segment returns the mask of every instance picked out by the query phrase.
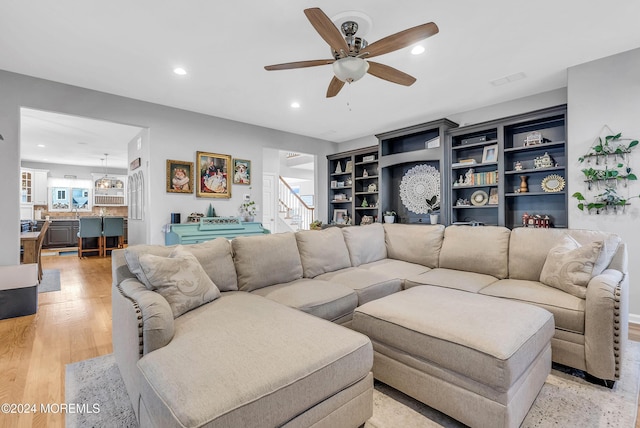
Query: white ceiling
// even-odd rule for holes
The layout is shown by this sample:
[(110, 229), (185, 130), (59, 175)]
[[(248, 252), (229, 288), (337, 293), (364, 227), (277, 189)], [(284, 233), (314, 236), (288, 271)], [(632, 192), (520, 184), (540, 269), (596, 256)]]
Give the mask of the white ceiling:
[[(572, 0), (468, 0), (326, 1), (252, 0), (225, 2), (198, 0), (163, 2), (152, 0), (79, 1), (75, 0), (5, 0), (0, 15), (0, 69), (318, 138), (338, 142), (382, 132), (513, 99), (566, 86), (566, 68), (640, 46), (640, 0), (622, 0), (611, 2)], [(331, 66), (282, 71), (264, 71), (265, 65), (294, 61), (330, 58), (329, 49), (307, 20), (302, 9), (319, 5), (330, 18), (349, 10), (361, 11), (371, 18), (372, 26), (365, 38), (370, 42), (402, 30), (433, 20), (441, 32), (425, 41), (426, 53), (413, 57), (407, 48), (375, 59), (417, 77), (417, 82), (411, 87), (399, 86), (368, 75), (351, 85), (347, 85), (335, 99), (324, 98), (332, 73)], [(490, 81), (523, 72), (527, 78), (499, 86), (491, 85)], [(179, 65), (190, 73), (182, 77), (171, 73)], [(299, 110), (290, 109), (292, 100), (302, 104)]]
[(31, 109), (21, 108), (21, 160), (36, 162), (88, 166), (110, 168), (128, 168), (127, 149), (127, 144), (137, 136), (142, 129), (138, 127)]

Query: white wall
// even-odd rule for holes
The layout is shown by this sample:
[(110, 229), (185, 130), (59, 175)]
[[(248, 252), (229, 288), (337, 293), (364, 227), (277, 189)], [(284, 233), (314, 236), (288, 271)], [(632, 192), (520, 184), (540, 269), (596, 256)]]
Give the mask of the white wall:
[[(549, 107), (560, 105), (567, 103), (567, 87), (533, 95), (469, 111), (452, 113), (445, 116), (448, 119), (453, 121), (461, 126), (465, 126), (529, 112)], [(337, 144), (339, 152), (377, 145), (378, 141), (375, 135), (372, 135)], [(430, 119), (425, 119), (426, 122), (440, 118), (434, 118)], [(393, 131), (392, 128), (387, 131)]]
[[(608, 125), (614, 132), (622, 132), (623, 137), (640, 139), (640, 48), (570, 68), (568, 72), (568, 157), (569, 161), (568, 190), (570, 195), (576, 192), (585, 192), (581, 167), (577, 158), (587, 152), (604, 125)], [(634, 322), (640, 322), (640, 227), (640, 198), (632, 199), (624, 214), (587, 214), (577, 209), (577, 201), (570, 197), (569, 210), (569, 227), (574, 228), (596, 229), (619, 234), (627, 242), (629, 257), (630, 292), (630, 313), (636, 315), (631, 317)], [(631, 166), (636, 174), (640, 174), (640, 148), (636, 148), (631, 155)], [(640, 183), (636, 181), (629, 184), (629, 195), (640, 195)]]
[[(0, 166), (6, 179), (7, 200), (16, 201), (0, 211), (0, 266), (19, 264), (19, 222), (20, 108), (25, 107), (122, 123), (150, 129), (150, 152), (148, 160), (149, 173), (146, 178), (149, 202), (147, 213), (150, 243), (163, 244), (162, 226), (169, 221), (169, 212), (181, 212), (184, 217), (192, 212), (205, 212), (211, 202), (219, 215), (236, 215), (246, 186), (233, 186), (231, 199), (196, 198), (194, 194), (168, 194), (165, 190), (165, 171), (167, 159), (194, 161), (198, 150), (230, 155), (234, 157), (252, 160), (254, 189), (262, 189), (262, 147), (269, 147), (315, 154), (321, 159), (336, 151), (334, 143), (195, 113), (12, 73), (0, 70), (0, 132), (6, 140), (0, 142)], [(320, 212), (326, 212), (326, 190), (323, 185), (319, 190)], [(326, 162), (319, 162), (318, 177), (327, 177)], [(260, 191), (254, 191), (256, 202), (261, 206), (262, 196)]]

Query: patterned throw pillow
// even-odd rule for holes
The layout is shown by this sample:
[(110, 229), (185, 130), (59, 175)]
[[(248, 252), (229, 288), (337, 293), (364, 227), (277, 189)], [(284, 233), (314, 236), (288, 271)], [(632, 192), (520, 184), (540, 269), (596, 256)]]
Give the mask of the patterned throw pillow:
[(220, 291), (208, 276), (195, 256), (179, 245), (171, 253), (168, 258), (149, 254), (142, 254), (139, 258), (141, 269), (147, 283), (151, 285), (153, 290), (162, 295), (168, 302), (172, 310), (174, 319), (190, 310), (194, 309), (219, 297)]
[(603, 241), (595, 241), (583, 246), (566, 234), (560, 244), (554, 247), (548, 252), (546, 260), (540, 275), (540, 282), (552, 287), (560, 289), (579, 298), (586, 298), (586, 292), (587, 286), (592, 277), (600, 273), (594, 270), (596, 263), (603, 265), (600, 258), (604, 245)]

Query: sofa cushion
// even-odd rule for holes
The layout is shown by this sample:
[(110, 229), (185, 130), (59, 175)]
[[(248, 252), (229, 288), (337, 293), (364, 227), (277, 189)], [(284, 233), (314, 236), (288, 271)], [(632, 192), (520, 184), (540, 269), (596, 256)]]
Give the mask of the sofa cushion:
[(235, 267), (232, 256), (232, 249), (231, 242), (225, 238), (216, 238), (216, 239), (196, 244), (186, 245), (183, 248), (193, 254), (198, 260), (211, 279), (221, 291), (233, 291), (238, 290), (237, 277)]
[[(219, 238), (201, 243), (188, 245), (183, 245), (184, 249), (194, 254), (211, 279), (221, 291), (230, 291), (237, 290), (237, 278), (234, 263), (232, 257), (231, 246), (230, 242), (224, 238)], [(139, 258), (141, 254), (150, 254), (164, 257), (168, 257), (175, 246), (147, 245), (137, 245), (127, 247), (124, 251), (124, 256), (130, 271), (142, 282), (149, 288), (150, 284), (146, 283), (140, 267)]]
[[(540, 282), (550, 286), (564, 291), (575, 296), (582, 298), (586, 298), (586, 288), (591, 278), (599, 273), (594, 271), (598, 260), (607, 251), (603, 251), (604, 245), (603, 241), (595, 241), (583, 246), (582, 246), (571, 237), (566, 234), (561, 241), (549, 251), (544, 265), (540, 275)], [(602, 266), (603, 262), (598, 262)]]
[(438, 267), (438, 263), (443, 237), (444, 225), (421, 225), (391, 224), (385, 223), (384, 225), (387, 254), (389, 258), (423, 265), (432, 268)]
[(293, 281), (302, 278), (303, 270), (294, 233), (275, 234), (248, 236), (239, 236), (232, 240), (235, 267), (237, 272), (239, 289), (243, 291), (252, 291), (266, 286)]
[[(624, 247), (619, 236), (605, 232), (574, 229), (517, 228), (512, 230), (509, 247), (509, 278), (516, 279), (522, 279), (538, 281), (548, 253), (565, 235), (569, 235), (582, 245), (595, 241), (606, 241), (607, 253), (614, 251), (615, 257), (619, 256), (624, 258)], [(626, 260), (618, 260), (614, 268), (626, 272)]]
[(353, 267), (320, 275), (316, 279), (324, 280), (344, 285), (354, 290), (358, 296), (358, 305), (361, 305), (369, 301), (377, 299), (402, 290), (402, 281), (398, 279), (380, 272), (375, 272), (370, 270)]
[(497, 281), (495, 277), (488, 275), (471, 272), (461, 271), (442, 268), (437, 268), (421, 274), (412, 276), (405, 280), (405, 288), (409, 288), (420, 285), (429, 285), (456, 289), (476, 293), (488, 285)]
[(405, 279), (409, 277), (429, 271), (431, 269), (423, 265), (400, 260), (388, 259), (383, 259), (378, 261), (360, 265), (359, 268), (368, 270), (401, 280), (404, 286)]
[(554, 314), (555, 324), (555, 328), (581, 334), (584, 334), (585, 319), (585, 311), (586, 305), (585, 300), (569, 294), (557, 289), (543, 284), (537, 281), (506, 279), (495, 282), (479, 291), (480, 294), (504, 298), (529, 303), (543, 308)]
[(344, 321), (345, 317), (350, 319), (353, 311), (357, 305), (358, 299), (357, 294), (351, 289), (341, 284), (314, 279), (303, 278), (287, 283), (277, 284), (255, 290), (253, 293), (320, 318), (332, 321)]
[(280, 426), (367, 376), (372, 366), (372, 352), (370, 340), (365, 336), (249, 293), (232, 292), (223, 294), (220, 298), (177, 319), (175, 337), (168, 345), (143, 357), (138, 363), (142, 376), (141, 395), (149, 415), (157, 426), (214, 427)]
[(349, 253), (340, 228), (336, 227), (331, 227), (320, 231), (314, 230), (305, 230), (297, 232), (295, 235), (303, 269), (303, 276), (307, 278), (313, 278), (326, 272), (330, 272), (351, 266), (349, 258)]
[(491, 275), (499, 279), (508, 278), (508, 255), (510, 230), (504, 227), (496, 226), (450, 226), (445, 229), (443, 242), (439, 260), (439, 267)]
[(385, 241), (385, 233), (382, 224), (377, 222), (369, 225), (354, 227), (343, 228), (342, 231), (348, 249), (351, 265), (355, 267), (360, 266), (361, 264), (374, 262), (383, 259), (387, 257), (387, 251)]
[(147, 282), (152, 286), (152, 290), (156, 291), (166, 299), (171, 308), (174, 318), (178, 317), (184, 313), (220, 297), (220, 292), (208, 276), (194, 255), (185, 250), (179, 245), (173, 249), (169, 257), (163, 257), (150, 254), (140, 254), (139, 261), (142, 272)]

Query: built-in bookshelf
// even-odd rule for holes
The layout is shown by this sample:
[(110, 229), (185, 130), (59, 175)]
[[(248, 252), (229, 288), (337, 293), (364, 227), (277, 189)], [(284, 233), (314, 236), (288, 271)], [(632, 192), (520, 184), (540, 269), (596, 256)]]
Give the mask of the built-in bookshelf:
[(567, 196), (564, 184), (566, 179), (566, 106), (561, 106), (456, 129), (449, 131), (450, 187), (451, 199), (450, 214), (450, 223), (480, 223), (488, 225), (501, 225), (511, 228), (523, 226), (523, 216), (538, 216), (542, 219), (547, 219), (550, 227), (567, 227)]
[[(377, 135), (380, 147), (380, 196), (381, 214), (386, 211), (394, 211), (397, 215), (396, 221), (403, 223), (430, 223), (430, 215), (424, 212), (418, 213), (412, 211), (403, 204), (400, 194), (400, 188), (403, 178), (408, 172), (417, 167), (424, 166), (432, 167), (439, 172), (439, 180), (440, 184), (439, 201), (441, 207), (446, 207), (449, 203), (448, 180), (442, 169), (446, 166), (446, 140), (448, 131), (459, 125), (446, 119), (442, 119)], [(438, 209), (439, 223), (448, 223), (448, 210)]]
[(329, 223), (360, 225), (364, 216), (368, 216), (373, 221), (378, 221), (379, 197), (379, 180), (378, 147), (374, 146), (361, 149), (327, 156), (329, 167), (329, 209), (327, 218)]

